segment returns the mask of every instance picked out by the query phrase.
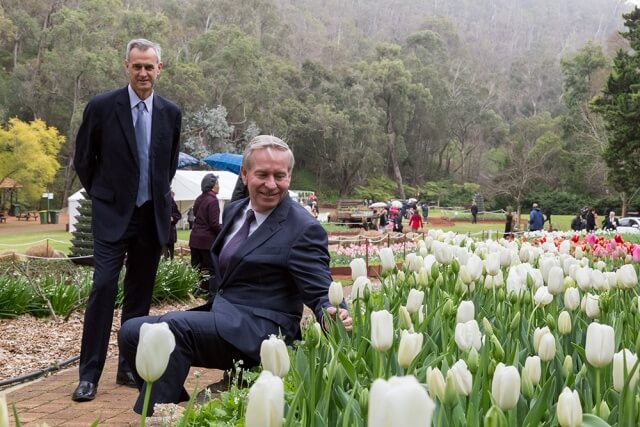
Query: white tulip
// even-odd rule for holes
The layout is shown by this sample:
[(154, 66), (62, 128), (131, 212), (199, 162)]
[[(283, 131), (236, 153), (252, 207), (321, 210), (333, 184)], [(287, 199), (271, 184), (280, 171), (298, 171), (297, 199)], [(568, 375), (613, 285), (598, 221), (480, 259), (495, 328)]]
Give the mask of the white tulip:
[(369, 398), (367, 422), (369, 427), (383, 427), (400, 426), (407, 427), (430, 426), (435, 407), (434, 403), (422, 385), (418, 382), (414, 376), (406, 376), (402, 377), (391, 377), (388, 382), (381, 378), (374, 380), (369, 393)]
[(617, 284), (617, 279), (616, 272), (613, 272), (609, 271), (603, 273), (607, 282), (607, 287), (608, 289), (612, 289), (616, 288)]
[(354, 281), (359, 277), (367, 277), (367, 268), (365, 260), (362, 258), (354, 258), (350, 263), (351, 272), (352, 278)]
[(250, 388), (247, 399), (247, 405), (245, 417), (245, 427), (280, 427), (283, 423), (285, 401), (284, 396), (284, 385), (282, 379), (278, 376), (273, 375), (270, 371), (263, 370), (258, 378)]
[(616, 276), (618, 287), (625, 289), (631, 289), (636, 287), (638, 283), (638, 279), (637, 274), (633, 265), (631, 264), (625, 264), (616, 271)]
[(579, 292), (577, 288), (566, 288), (564, 295), (564, 304), (565, 308), (571, 311), (576, 310), (580, 305), (580, 296)]
[(556, 411), (559, 425), (562, 427), (578, 427), (582, 425), (582, 409), (580, 399), (577, 391), (572, 391), (566, 386), (558, 398), (557, 409)]
[(446, 244), (434, 240), (433, 245), (433, 252), (436, 258), (439, 263), (447, 265), (451, 263), (453, 256), (451, 248)]
[(469, 258), (466, 264), (468, 272), (471, 277), (472, 281), (476, 281), (481, 277), (483, 269), (483, 264), (481, 259), (477, 255), (473, 254)]
[(587, 266), (582, 268), (578, 268), (575, 274), (576, 274), (575, 280), (579, 288), (583, 291), (589, 291), (592, 287), (590, 270)]
[(342, 284), (339, 282), (333, 281), (330, 285), (328, 293), (329, 302), (334, 306), (339, 306), (343, 301), (344, 296)]
[(402, 330), (400, 342), (398, 350), (398, 363), (403, 368), (408, 368), (413, 360), (418, 354), (421, 351), (424, 337), (421, 333), (412, 333), (406, 330)]
[(544, 335), (549, 334), (551, 333), (549, 328), (545, 326), (545, 327), (535, 329), (533, 335), (533, 344), (534, 350), (537, 354), (538, 352), (541, 339)]
[(359, 298), (364, 298), (367, 290), (370, 291), (371, 289), (371, 285), (370, 280), (366, 277), (360, 276), (353, 282), (351, 291), (351, 295), (350, 297), (352, 301), (354, 301)]
[(584, 296), (585, 306), (585, 311), (586, 315), (591, 319), (595, 319), (600, 317), (599, 299), (599, 295), (588, 294)]
[(0, 427), (7, 427), (10, 425), (9, 422), (9, 413), (7, 405), (6, 398), (4, 394), (0, 394)]
[(267, 339), (263, 340), (260, 349), (260, 357), (263, 368), (273, 374), (282, 378), (286, 376), (289, 371), (290, 365), (290, 361), (289, 356), (285, 342), (274, 335), (272, 335)]
[(492, 276), (497, 275), (500, 270), (500, 253), (496, 252), (491, 252), (493, 253), (488, 254), (485, 260), (485, 264), (487, 275)]
[(525, 364), (522, 370), (522, 377), (527, 376), (531, 382), (533, 386), (538, 385), (541, 377), (541, 360), (539, 356), (528, 356), (525, 361)]
[(590, 272), (591, 277), (591, 281), (593, 289), (603, 291), (608, 289), (608, 283), (602, 271), (597, 270), (595, 269), (591, 269)]
[(457, 323), (455, 329), (455, 341), (459, 349), (464, 352), (469, 351), (472, 347), (479, 351), (482, 344), (482, 336), (477, 321), (475, 319), (462, 323)]
[(516, 367), (514, 366), (506, 366), (502, 363), (499, 363), (496, 367), (492, 381), (492, 396), (495, 403), (502, 411), (507, 411), (515, 407), (519, 399), (521, 383), (520, 376)]
[(394, 330), (393, 327), (393, 317), (391, 313), (386, 310), (379, 311), (375, 311), (371, 313), (371, 343), (373, 348), (380, 352), (384, 352), (390, 349), (393, 343)]
[(579, 246), (578, 245), (575, 249), (574, 255), (575, 259), (579, 260), (583, 259), (583, 251), (581, 247)]
[(542, 306), (546, 306), (547, 305), (553, 301), (553, 295), (551, 294), (546, 286), (541, 286), (541, 287), (537, 289), (535, 294), (534, 297), (534, 302), (538, 305)]
[(538, 351), (537, 353), (541, 360), (546, 362), (553, 360), (556, 354), (556, 345), (555, 336), (550, 333), (543, 335), (540, 340)]
[(379, 250), (379, 255), (381, 263), (382, 272), (392, 270), (396, 267), (395, 258), (393, 251), (390, 247), (384, 247)]
[(571, 241), (569, 240), (564, 240), (560, 245), (559, 249), (559, 253), (562, 254), (568, 254), (570, 253), (571, 245)]
[(634, 365), (637, 361), (638, 357), (629, 350), (628, 349), (624, 349), (614, 354), (613, 359), (613, 386), (616, 391), (622, 392), (626, 381), (629, 381), (628, 389), (632, 391), (634, 390), (640, 375), (639, 369), (637, 367), (632, 377), (627, 380), (627, 379)]
[(613, 359), (615, 347), (615, 334), (614, 330), (611, 326), (593, 322), (588, 326), (585, 347), (585, 352), (587, 360), (594, 367), (599, 368), (607, 366)]
[(500, 251), (500, 266), (503, 268), (511, 266), (512, 261), (513, 257), (513, 252), (509, 249), (504, 249)]
[(135, 362), (138, 375), (146, 381), (150, 383), (154, 382), (162, 376), (167, 368), (170, 356), (175, 348), (175, 337), (166, 322), (158, 323), (142, 323), (140, 330)]
[(467, 396), (470, 394), (472, 387), (472, 382), (473, 378), (471, 373), (468, 369), (466, 362), (460, 358), (447, 372), (447, 379), (452, 378), (457, 394)]
[(473, 281), (471, 274), (470, 274), (466, 265), (461, 265), (459, 271), (458, 276), (461, 282), (466, 285), (470, 285)]
[(475, 307), (473, 301), (466, 300), (468, 301), (461, 301), (458, 307), (457, 312), (456, 319), (456, 323), (465, 323), (475, 318)]
[(432, 266), (436, 261), (436, 259), (434, 255), (430, 254), (423, 258), (424, 267), (429, 275), (431, 275)]
[(424, 291), (420, 291), (412, 288), (409, 293), (406, 306), (407, 310), (411, 313), (417, 313), (420, 308), (424, 299)]
[(564, 272), (562, 268), (558, 266), (554, 266), (550, 268), (548, 274), (548, 278), (547, 282), (549, 291), (552, 295), (556, 295), (560, 294), (563, 290), (564, 286)]
[(443, 402), (445, 393), (445, 382), (444, 377), (442, 373), (438, 367), (434, 368), (428, 367), (426, 373), (426, 380), (428, 392), (432, 399), (438, 398), (439, 402)]
[(424, 266), (424, 262), (422, 256), (418, 255), (414, 255), (408, 263), (408, 265), (409, 271), (414, 272), (418, 272)]
[(571, 317), (568, 311), (564, 310), (559, 314), (557, 324), (558, 326), (558, 330), (561, 335), (567, 335), (571, 333), (572, 327), (572, 322)]

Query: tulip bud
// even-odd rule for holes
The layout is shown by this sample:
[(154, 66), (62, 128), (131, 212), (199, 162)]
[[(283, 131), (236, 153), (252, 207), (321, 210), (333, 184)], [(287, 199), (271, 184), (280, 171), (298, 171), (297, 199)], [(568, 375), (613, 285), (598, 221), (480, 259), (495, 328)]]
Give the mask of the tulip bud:
[(393, 337), (394, 333), (393, 324), (393, 316), (386, 310), (379, 311), (375, 311), (371, 313), (371, 344), (374, 349), (380, 352), (385, 352), (390, 349), (393, 343)]
[(454, 305), (452, 300), (448, 298), (443, 306), (443, 307), (442, 311), (445, 317), (450, 317), (455, 311)]
[(485, 415), (484, 420), (484, 427), (507, 427), (508, 425), (507, 419), (505, 415), (496, 405), (492, 405)]
[(494, 359), (493, 358), (489, 360), (489, 363), (487, 367), (487, 373), (488, 373), (490, 377), (492, 377), (494, 373), (498, 362)]
[(456, 323), (464, 323), (470, 320), (473, 320), (475, 316), (475, 307), (473, 301), (461, 301), (459, 305), (457, 310)]
[(582, 425), (582, 409), (580, 399), (577, 391), (572, 391), (566, 386), (558, 398), (557, 409), (557, 414), (558, 422), (561, 427), (578, 427)]
[(388, 247), (384, 247), (379, 250), (379, 255), (381, 263), (381, 268), (383, 272), (392, 270), (396, 268), (395, 257), (392, 249)]
[(539, 347), (542, 336), (546, 334), (550, 334), (551, 333), (549, 328), (548, 327), (544, 327), (542, 328), (537, 328), (534, 330), (533, 339), (533, 344), (534, 350), (536, 353), (539, 351)]
[(493, 353), (492, 351), (493, 356), (497, 361), (501, 361), (504, 359), (505, 353), (503, 348), (497, 337), (498, 336), (493, 335), (490, 339), (491, 342), (493, 346)]
[(350, 263), (352, 278), (354, 281), (359, 277), (367, 277), (367, 268), (365, 260), (362, 258), (354, 258)]
[(573, 287), (565, 289), (564, 298), (564, 304), (566, 309), (572, 311), (576, 310), (580, 305), (580, 295), (578, 289)]
[(585, 347), (585, 352), (587, 360), (591, 365), (597, 368), (605, 367), (613, 360), (615, 345), (615, 334), (614, 329), (610, 326), (596, 323), (592, 323), (588, 326)]
[(263, 369), (268, 371), (281, 378), (287, 375), (290, 367), (290, 363), (289, 356), (285, 342), (274, 335), (270, 335), (269, 339), (263, 340), (260, 350), (260, 356)]
[(556, 344), (554, 335), (550, 333), (543, 335), (540, 340), (538, 355), (542, 361), (551, 361), (555, 357), (556, 351)]
[(410, 314), (406, 308), (407, 307), (401, 306), (400, 305), (399, 312), (399, 328), (405, 330), (413, 331), (414, 330), (413, 325)]
[(496, 252), (492, 252), (486, 257), (485, 264), (487, 275), (492, 276), (497, 275), (500, 270), (500, 254)]
[(459, 359), (447, 372), (447, 379), (446, 381), (448, 389), (450, 376), (453, 380), (456, 392), (460, 395), (468, 396), (471, 391), (472, 385), (472, 375), (467, 366), (465, 360)]
[(531, 383), (534, 386), (538, 385), (541, 377), (541, 360), (539, 356), (530, 356), (525, 359), (525, 364), (522, 370), (522, 379), (527, 378)]
[(565, 276), (564, 281), (564, 285), (563, 287), (565, 290), (576, 286), (576, 283), (572, 276)]
[(625, 383), (627, 380), (629, 384), (628, 386), (629, 390), (634, 390), (640, 375), (639, 369), (636, 369), (633, 375), (629, 378), (632, 369), (638, 358), (637, 356), (627, 349), (624, 349), (614, 354), (613, 359), (613, 386), (616, 391), (622, 392)]
[(447, 405), (453, 405), (457, 401), (458, 393), (456, 386), (456, 381), (454, 376), (447, 373), (445, 383), (445, 392), (444, 403)]
[(135, 362), (138, 375), (148, 383), (152, 383), (161, 377), (164, 373), (167, 367), (169, 360), (171, 354), (175, 348), (175, 339), (174, 335), (165, 321), (158, 323), (143, 323), (140, 328)]
[(511, 332), (515, 332), (519, 330), (521, 318), (521, 313), (519, 310), (514, 316), (511, 322), (510, 323), (509, 329)]
[(587, 316), (591, 319), (596, 319), (600, 317), (600, 301), (599, 303), (600, 295), (588, 294), (585, 297), (585, 312)]
[(545, 316), (546, 323), (551, 331), (555, 331), (556, 327), (556, 321), (554, 317), (549, 313)]
[(492, 396), (495, 403), (502, 411), (507, 411), (515, 407), (518, 401), (521, 386), (519, 373), (515, 366), (506, 366), (500, 362), (496, 368), (492, 381)]
[(364, 299), (370, 291), (371, 285), (370, 281), (367, 277), (363, 276), (358, 276), (360, 277), (356, 278), (352, 285), (351, 294), (351, 300), (355, 301), (358, 299)]
[(407, 300), (406, 308), (409, 313), (416, 313), (420, 308), (422, 304), (424, 297), (424, 291), (419, 291), (412, 288), (409, 293)]
[(432, 399), (437, 399), (441, 402), (443, 402), (445, 397), (445, 381), (443, 376), (439, 368), (434, 368), (428, 367), (426, 373), (426, 378), (427, 388), (430, 395)]
[(562, 268), (558, 266), (554, 266), (549, 270), (548, 279), (548, 288), (549, 292), (553, 295), (558, 295), (563, 291), (564, 285), (564, 272)]
[(469, 369), (474, 375), (477, 371), (479, 363), (479, 355), (477, 350), (473, 347), (472, 346), (467, 355), (466, 361)]
[(528, 376), (524, 375), (524, 370), (523, 373), (521, 380), (521, 392), (523, 396), (527, 399), (531, 399), (533, 397), (534, 393), (534, 386), (531, 381), (531, 380)]
[(404, 283), (406, 279), (405, 274), (403, 270), (401, 270), (397, 272), (396, 277), (396, 283), (398, 284), (402, 284)]
[(307, 348), (317, 348), (320, 342), (320, 338), (322, 334), (320, 323), (314, 322), (311, 326), (306, 329), (306, 333), (305, 342)]
[(562, 368), (562, 371), (565, 378), (568, 378), (573, 372), (573, 361), (571, 356), (567, 355), (564, 360)]
[(494, 334), (493, 328), (491, 324), (487, 318), (485, 317), (483, 317), (482, 321), (483, 325), (486, 335), (491, 336), (495, 335)]
[(412, 427), (431, 425), (431, 420), (436, 406), (423, 387), (412, 375), (402, 377), (391, 377), (388, 382), (383, 379), (377, 379), (373, 382), (369, 394), (368, 417), (368, 427), (384, 427), (392, 425), (398, 425)]
[(272, 374), (270, 371), (264, 370), (251, 387), (248, 394), (245, 421), (245, 427), (278, 427), (282, 425), (284, 413), (284, 385), (281, 378)]
[(457, 259), (453, 259), (451, 262), (451, 268), (454, 274), (458, 274), (460, 270), (460, 264), (458, 260)]
[(358, 396), (358, 402), (359, 404), (361, 409), (363, 410), (368, 407), (369, 401), (368, 396), (369, 398), (369, 390), (365, 388), (360, 388), (360, 390)]
[(599, 417), (604, 420), (607, 420), (610, 414), (610, 410), (606, 401), (602, 400), (600, 404), (599, 411)]
[(566, 311), (562, 311), (559, 316), (558, 319), (558, 330), (561, 335), (567, 335), (571, 333), (572, 327), (572, 322), (570, 314)]
[(430, 274), (433, 281), (437, 280), (440, 274), (439, 270), (438, 265), (434, 263), (431, 266)]
[(418, 354), (421, 351), (424, 337), (421, 333), (413, 333), (403, 330), (401, 333), (401, 337), (398, 352), (398, 362), (401, 367), (406, 369), (410, 366), (413, 360)]
[(344, 296), (343, 293), (343, 288), (340, 282), (333, 281), (330, 285), (328, 293), (328, 297), (331, 304), (336, 307), (340, 305), (343, 301)]

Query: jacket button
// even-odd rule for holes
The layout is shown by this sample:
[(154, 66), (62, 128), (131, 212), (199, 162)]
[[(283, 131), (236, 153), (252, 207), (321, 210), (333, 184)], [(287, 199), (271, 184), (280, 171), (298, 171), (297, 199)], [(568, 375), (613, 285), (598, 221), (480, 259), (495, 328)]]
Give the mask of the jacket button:
[(219, 296), (220, 295), (223, 295), (224, 291), (222, 289), (218, 291)]

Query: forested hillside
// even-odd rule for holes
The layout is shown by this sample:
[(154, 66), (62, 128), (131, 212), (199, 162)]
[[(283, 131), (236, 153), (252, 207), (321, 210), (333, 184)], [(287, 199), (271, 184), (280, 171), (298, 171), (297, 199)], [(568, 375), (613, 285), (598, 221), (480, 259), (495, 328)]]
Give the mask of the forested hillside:
[(164, 68), (157, 90), (183, 108), (183, 150), (199, 158), (216, 151), (240, 151), (247, 140), (259, 132), (283, 136), (294, 148), (297, 160), (293, 187), (313, 189), (328, 198), (350, 195), (373, 181), (397, 198), (418, 190), (440, 199), (438, 188), (465, 183), (494, 205), (521, 204), (549, 190), (565, 192), (577, 204), (616, 194), (607, 184), (607, 170), (601, 156), (607, 142), (603, 121), (587, 105), (603, 89), (615, 52), (627, 44), (617, 33), (624, 29), (622, 14), (633, 8), (620, 0), (105, 0), (0, 0), (0, 118), (4, 126), (12, 116), (27, 121), (40, 118), (68, 138), (59, 158), (62, 167), (55, 184), (60, 201), (78, 186), (69, 162), (84, 105), (95, 94), (127, 84), (122, 64), (127, 40), (143, 36), (162, 44)]

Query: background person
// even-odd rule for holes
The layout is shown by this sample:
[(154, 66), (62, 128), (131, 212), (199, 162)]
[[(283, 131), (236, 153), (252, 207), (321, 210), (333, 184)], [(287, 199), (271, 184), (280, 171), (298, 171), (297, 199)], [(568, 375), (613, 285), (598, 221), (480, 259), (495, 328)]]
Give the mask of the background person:
[(529, 231), (538, 231), (543, 229), (544, 223), (544, 219), (542, 214), (539, 208), (537, 203), (533, 203), (532, 209), (530, 213), (529, 224)]
[(608, 215), (603, 222), (603, 230), (612, 231), (616, 230), (617, 229), (618, 221), (616, 217), (615, 216), (615, 211), (611, 210)]
[(218, 179), (212, 172), (205, 175), (201, 181), (201, 195), (196, 198), (193, 208), (195, 218), (193, 228), (190, 235), (189, 241), (189, 245), (191, 253), (191, 265), (201, 272), (201, 277), (208, 277), (200, 281), (200, 288), (209, 291), (208, 276), (213, 270), (211, 255), (210, 250), (221, 229), (220, 220), (220, 211), (217, 196), (219, 192), (219, 184)]
[[(262, 341), (273, 334), (282, 335), (287, 344), (301, 338), (300, 323), (304, 304), (311, 308), (318, 320), (322, 322), (323, 310), (342, 321), (347, 330), (351, 329), (351, 319), (346, 309), (331, 307), (327, 294), (332, 279), (329, 267), (328, 239), (325, 230), (305, 209), (289, 197), (288, 190), (294, 163), (293, 153), (283, 141), (272, 136), (263, 135), (254, 138), (244, 153), (241, 174), (251, 196), (226, 205), (223, 214), (223, 228), (212, 248), (215, 274), (212, 278), (212, 288), (216, 293), (206, 311), (171, 312), (161, 316), (151, 316), (132, 319), (125, 324), (118, 335), (121, 350), (132, 365), (135, 361), (140, 327), (145, 322), (167, 322), (176, 339), (176, 347), (170, 357), (168, 368), (161, 378), (156, 381), (151, 389), (150, 409), (157, 403), (176, 403), (189, 399), (183, 385), (191, 366), (229, 370), (240, 359), (246, 369), (260, 362), (259, 352)], [(139, 378), (140, 393), (134, 407), (135, 412), (141, 412), (146, 387)]]
[(470, 210), (472, 217), (471, 223), (475, 224), (476, 222), (477, 224), (478, 207), (475, 201), (473, 201)]
[[(154, 93), (154, 85), (162, 69), (160, 45), (144, 39), (135, 39), (128, 42), (124, 66), (129, 80), (129, 86), (94, 97), (87, 105), (77, 136), (74, 166), (80, 180), (92, 201), (92, 230), (94, 241), (94, 266), (93, 285), (85, 313), (82, 337), (78, 385), (72, 395), (72, 400), (82, 402), (94, 399), (107, 354), (120, 271), (126, 258), (126, 273), (124, 279), (124, 296), (121, 321), (148, 314), (158, 265), (162, 248), (168, 241), (171, 213), (170, 184), (177, 167), (181, 126), (181, 111), (176, 105)], [(120, 355), (116, 380), (118, 384), (135, 385), (130, 365)]]
[(410, 215), (409, 224), (413, 232), (416, 232), (423, 227), (422, 219), (420, 215), (417, 210), (412, 210), (410, 211)]
[(588, 232), (592, 232), (596, 229), (597, 225), (597, 221), (598, 217), (595, 208), (589, 208), (588, 212), (586, 215), (586, 231)]
[(182, 216), (174, 198), (175, 194), (172, 190), (171, 207), (171, 213), (169, 235), (167, 244), (165, 247), (165, 257), (172, 259), (174, 258), (175, 244), (177, 241), (177, 233), (176, 226), (178, 222), (182, 217)]
[(503, 237), (506, 239), (510, 239), (513, 238), (513, 219), (512, 208), (511, 206), (507, 206), (505, 214), (505, 228)]
[(583, 229), (583, 223), (582, 218), (580, 213), (578, 213), (573, 219), (571, 222), (570, 226), (572, 231), (579, 231)]

